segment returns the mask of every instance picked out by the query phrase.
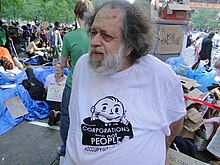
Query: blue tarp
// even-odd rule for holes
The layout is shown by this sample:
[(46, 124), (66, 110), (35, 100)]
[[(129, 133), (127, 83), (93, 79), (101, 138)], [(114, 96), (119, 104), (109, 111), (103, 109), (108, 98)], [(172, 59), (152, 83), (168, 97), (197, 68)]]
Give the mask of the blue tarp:
[[(24, 120), (28, 120), (31, 121), (36, 119), (34, 118), (42, 119), (47, 117), (49, 112), (49, 107), (47, 103), (43, 101), (36, 100), (32, 100), (28, 92), (23, 86), (21, 83), (23, 80), (27, 78), (25, 71), (22, 71), (21, 73), (10, 78), (6, 75), (0, 72), (0, 85), (11, 84), (16, 84), (18, 85), (14, 88), (6, 89), (0, 89), (0, 135), (4, 134), (5, 133)], [(4, 101), (15, 96), (19, 96), (29, 113), (25, 116), (14, 119), (11, 116), (4, 103)], [(51, 65), (51, 67), (45, 68), (39, 67), (33, 68), (34, 73), (40, 82), (41, 81), (44, 85), (47, 76), (52, 73), (54, 73), (54, 69)], [(67, 76), (68, 72), (68, 69), (65, 69), (65, 73)]]
[(216, 84), (219, 83), (214, 80), (215, 73), (215, 70), (207, 71), (207, 68), (203, 67), (201, 67), (196, 70), (192, 70), (187, 64), (184, 59), (185, 58), (179, 57), (173, 57), (175, 58), (171, 58), (167, 59), (166, 63), (170, 65), (173, 70), (179, 75), (181, 75), (195, 80), (202, 86), (197, 87), (200, 91), (205, 92), (209, 91), (208, 90), (207, 86), (213, 86), (211, 85)]

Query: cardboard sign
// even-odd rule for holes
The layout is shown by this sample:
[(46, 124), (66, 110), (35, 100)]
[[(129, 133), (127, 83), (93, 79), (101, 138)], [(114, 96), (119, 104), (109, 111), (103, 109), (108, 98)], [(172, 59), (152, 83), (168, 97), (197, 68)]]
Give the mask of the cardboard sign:
[(7, 108), (13, 119), (16, 119), (17, 118), (25, 115), (29, 113), (28, 112), (19, 96), (18, 96), (11, 98), (4, 101), (5, 104)]
[(159, 38), (159, 44), (158, 53), (161, 54), (177, 54), (181, 52), (182, 48), (184, 34), (183, 31), (183, 27), (182, 29), (181, 25), (160, 25)]
[(61, 102), (64, 88), (64, 86), (56, 85), (49, 85), (48, 87), (47, 98), (45, 98), (49, 101), (52, 101)]
[(202, 162), (202, 161), (195, 159), (182, 153), (176, 151), (172, 149), (169, 149), (168, 152), (168, 157), (171, 165), (210, 165), (210, 164)]

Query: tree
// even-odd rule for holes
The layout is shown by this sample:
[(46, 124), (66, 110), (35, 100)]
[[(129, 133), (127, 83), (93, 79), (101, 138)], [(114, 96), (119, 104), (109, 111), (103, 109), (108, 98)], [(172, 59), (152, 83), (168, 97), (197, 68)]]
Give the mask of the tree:
[(2, 4), (1, 6), (2, 10), (2, 14), (1, 17), (4, 18), (16, 20), (18, 20), (18, 19), (20, 16), (22, 9), (23, 11), (24, 4), (23, 6), (24, 2), (23, 0), (9, 0), (11, 1), (6, 0), (2, 0)]
[(5, 0), (0, 0), (0, 17), (9, 20), (25, 20), (29, 21), (31, 20), (37, 22), (46, 21), (51, 22), (58, 21), (68, 23), (72, 23), (72, 22), (74, 18), (73, 9), (77, 0), (9, 0), (11, 1)]
[(219, 11), (216, 9), (209, 8), (211, 9), (203, 8), (198, 8), (200, 9), (196, 9), (194, 13), (192, 14), (191, 19), (190, 26), (193, 28), (211, 29), (219, 28), (218, 25), (219, 22), (220, 24), (220, 20), (217, 17), (217, 15)]

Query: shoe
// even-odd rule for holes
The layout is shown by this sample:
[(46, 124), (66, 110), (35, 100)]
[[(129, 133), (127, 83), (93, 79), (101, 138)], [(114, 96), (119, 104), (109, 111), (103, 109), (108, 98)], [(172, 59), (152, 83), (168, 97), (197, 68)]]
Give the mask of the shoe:
[(61, 112), (60, 111), (56, 111), (55, 114), (55, 121), (54, 122), (55, 124), (60, 121)]
[(64, 158), (65, 154), (66, 151), (65, 150), (66, 148), (64, 144), (63, 145), (57, 148), (57, 152), (59, 156), (63, 156)]
[(51, 110), (49, 114), (48, 126), (49, 124), (50, 126), (54, 125), (55, 121), (55, 110)]

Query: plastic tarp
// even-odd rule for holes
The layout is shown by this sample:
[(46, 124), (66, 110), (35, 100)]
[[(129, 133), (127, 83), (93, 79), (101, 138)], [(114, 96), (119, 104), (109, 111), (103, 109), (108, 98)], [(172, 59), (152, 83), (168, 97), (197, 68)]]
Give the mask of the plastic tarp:
[(207, 86), (212, 86), (213, 84), (217, 84), (219, 83), (215, 81), (214, 76), (215, 78), (215, 72), (216, 72), (213, 68), (211, 71), (207, 71), (207, 68), (203, 67), (201, 67), (196, 70), (192, 70), (190, 69), (187, 74), (187, 77), (193, 79), (197, 81), (201, 86), (197, 87), (200, 91), (205, 92), (209, 91), (208, 90)]
[[(25, 71), (23, 71), (17, 75), (12, 76), (14, 77), (9, 77), (5, 74), (1, 72), (0, 73), (0, 85), (11, 84), (17, 84), (16, 88), (0, 89), (0, 135), (4, 134), (5, 133), (24, 120), (32, 121), (36, 119), (36, 118), (41, 119), (46, 118), (48, 115), (49, 111), (49, 107), (47, 103), (43, 101), (36, 100), (32, 100), (28, 92), (23, 86), (21, 83), (23, 80), (27, 78)], [(26, 108), (29, 113), (24, 116), (14, 119), (11, 116), (4, 103), (4, 101), (15, 96), (19, 96), (21, 99)], [(50, 74), (54, 73), (54, 69), (51, 65), (51, 67), (45, 68), (39, 67), (33, 68), (34, 74), (37, 76), (35, 77), (44, 84), (45, 84), (46, 77)], [(68, 73), (68, 69), (66, 69), (65, 72), (66, 76)]]
[(180, 57), (175, 57), (171, 58), (168, 58), (166, 61), (166, 63), (170, 65), (172, 69), (176, 72), (176, 74), (184, 76), (187, 76), (187, 74), (190, 69), (190, 68), (186, 62), (184, 58)]
[(205, 66), (201, 66), (196, 70), (192, 70), (185, 61), (184, 58), (180, 57), (173, 57), (175, 58), (171, 58), (167, 59), (166, 63), (170, 65), (172, 69), (177, 73), (175, 74), (181, 75), (195, 80), (202, 86), (197, 87), (200, 91), (204, 92), (208, 91), (207, 87), (219, 83), (214, 80), (215, 74), (215, 70), (207, 71), (207, 68), (203, 67)]

